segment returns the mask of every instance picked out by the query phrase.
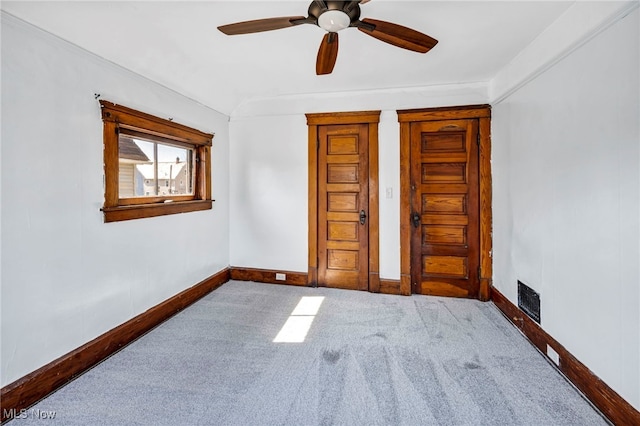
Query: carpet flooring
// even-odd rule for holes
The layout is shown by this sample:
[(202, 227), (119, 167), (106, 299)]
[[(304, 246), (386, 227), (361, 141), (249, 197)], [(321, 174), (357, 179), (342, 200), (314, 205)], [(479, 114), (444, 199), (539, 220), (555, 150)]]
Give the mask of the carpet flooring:
[[(87, 425), (536, 425), (604, 425), (609, 424), (500, 313), (493, 303), (424, 296), (405, 297), (323, 288), (312, 288), (230, 281), (204, 298), (29, 409), (24, 417), (8, 423), (13, 426), (34, 424)], [(310, 326), (303, 342), (274, 341), (285, 324)], [(314, 303), (318, 311), (306, 312), (298, 305), (301, 300)], [(50, 418), (43, 424), (42, 415)]]

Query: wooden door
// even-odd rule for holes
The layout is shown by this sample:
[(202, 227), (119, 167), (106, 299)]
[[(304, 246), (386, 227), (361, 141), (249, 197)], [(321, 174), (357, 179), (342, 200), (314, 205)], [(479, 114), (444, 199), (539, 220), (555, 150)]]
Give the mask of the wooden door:
[(363, 290), (369, 290), (369, 224), (370, 220), (369, 201), (369, 137), (367, 124), (343, 124), (318, 126), (318, 284), (329, 287)]
[(410, 129), (411, 241), (411, 280), (413, 293), (434, 295), (477, 298), (479, 294), (480, 239), (479, 228), (479, 139), (477, 119), (447, 120), (411, 123)]

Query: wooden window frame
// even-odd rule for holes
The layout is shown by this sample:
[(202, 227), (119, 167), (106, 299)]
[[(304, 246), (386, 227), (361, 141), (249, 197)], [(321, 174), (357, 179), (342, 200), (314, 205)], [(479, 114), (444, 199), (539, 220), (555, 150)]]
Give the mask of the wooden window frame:
[[(175, 214), (196, 211), (212, 209), (211, 184), (211, 148), (214, 135), (202, 132), (178, 123), (106, 101), (100, 100), (103, 124), (105, 195), (103, 209), (105, 223)], [(195, 179), (193, 195), (174, 195), (120, 199), (119, 194), (119, 136), (121, 129), (127, 132), (137, 134), (154, 141), (162, 141), (187, 147), (194, 150), (196, 158), (194, 169)]]

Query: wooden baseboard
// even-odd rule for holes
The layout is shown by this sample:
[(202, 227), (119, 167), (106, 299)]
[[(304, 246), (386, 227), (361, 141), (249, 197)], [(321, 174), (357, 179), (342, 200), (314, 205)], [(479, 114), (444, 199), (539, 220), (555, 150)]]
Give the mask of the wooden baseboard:
[[(299, 272), (260, 269), (254, 268), (231, 267), (231, 280), (250, 281), (265, 283), (294, 285), (301, 286), (309, 286), (308, 274)], [(400, 294), (400, 280), (379, 279), (379, 293), (394, 294)], [(285, 274), (285, 280), (280, 280), (276, 279), (276, 273), (281, 274)]]
[(2, 403), (2, 422), (9, 419), (10, 413), (18, 413), (34, 404), (87, 370), (201, 298), (223, 284), (230, 280), (230, 270), (227, 268), (217, 273), (128, 321), (18, 380), (0, 389), (0, 399)]
[(536, 323), (495, 288), (491, 288), (491, 300), (516, 327), (520, 329), (533, 345), (539, 349), (543, 354), (547, 354), (547, 344), (559, 355), (559, 369), (614, 425), (640, 425), (640, 412), (631, 405), (592, 372), (559, 343), (548, 334)]
[(398, 295), (402, 294), (401, 293), (400, 288), (400, 280), (380, 279), (379, 293)]
[[(252, 281), (264, 283), (281, 284), (304, 286), (308, 286), (308, 274), (306, 273), (277, 270), (269, 270), (252, 268), (234, 267), (230, 267), (230, 276), (232, 280), (247, 281)], [(284, 279), (276, 279), (276, 274), (284, 274)]]

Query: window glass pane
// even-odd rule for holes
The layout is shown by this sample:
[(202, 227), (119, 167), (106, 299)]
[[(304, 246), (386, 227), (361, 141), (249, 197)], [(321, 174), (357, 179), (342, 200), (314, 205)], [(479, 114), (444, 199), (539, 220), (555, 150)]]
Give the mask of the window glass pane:
[(158, 175), (160, 195), (183, 195), (192, 194), (192, 172), (191, 174), (192, 164), (193, 150), (186, 148), (157, 143), (158, 155)]
[(119, 135), (119, 198), (124, 198), (152, 196), (193, 195), (193, 166), (194, 150), (187, 148), (151, 141), (125, 135)]
[(155, 195), (154, 182), (155, 182), (154, 169), (154, 143), (137, 139), (124, 135), (119, 135), (119, 198), (124, 198), (137, 197), (147, 195)]

